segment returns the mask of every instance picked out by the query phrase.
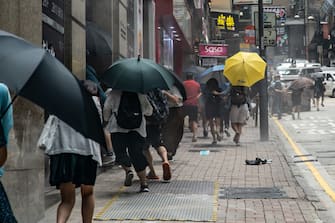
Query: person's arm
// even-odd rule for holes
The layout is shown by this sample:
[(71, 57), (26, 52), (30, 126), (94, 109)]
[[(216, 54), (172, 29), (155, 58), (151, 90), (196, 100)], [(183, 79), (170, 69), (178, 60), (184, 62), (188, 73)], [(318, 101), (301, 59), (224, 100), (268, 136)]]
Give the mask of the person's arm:
[(112, 114), (112, 99), (111, 95), (108, 95), (104, 104), (103, 109), (103, 126), (107, 126), (106, 125), (108, 122)]
[(177, 104), (181, 102), (182, 100), (183, 99), (179, 97), (168, 92), (169, 91), (162, 90), (162, 92), (165, 96), (166, 94), (167, 99), (173, 103)]

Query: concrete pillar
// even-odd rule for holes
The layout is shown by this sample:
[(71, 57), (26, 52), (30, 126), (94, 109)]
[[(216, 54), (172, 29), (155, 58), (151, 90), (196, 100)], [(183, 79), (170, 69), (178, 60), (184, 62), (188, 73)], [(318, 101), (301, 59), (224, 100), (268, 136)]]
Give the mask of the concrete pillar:
[(86, 47), (85, 24), (86, 17), (85, 10), (85, 0), (73, 0), (71, 1), (64, 1), (65, 7), (65, 51), (64, 62), (67, 68), (68, 68), (80, 79), (85, 79), (86, 55)]
[[(6, 189), (14, 212), (18, 222), (25, 223), (37, 222), (42, 216), (44, 212), (44, 152), (38, 149), (36, 144), (43, 125), (43, 110), (25, 99), (18, 97), (14, 103), (14, 127), (10, 135), (10, 141), (8, 146), (9, 154), (5, 167), (6, 172), (4, 176), (1, 180)], [(0, 29), (13, 33), (37, 45), (41, 45), (42, 39), (42, 0), (36, 0), (25, 1), (15, 0), (0, 0)]]

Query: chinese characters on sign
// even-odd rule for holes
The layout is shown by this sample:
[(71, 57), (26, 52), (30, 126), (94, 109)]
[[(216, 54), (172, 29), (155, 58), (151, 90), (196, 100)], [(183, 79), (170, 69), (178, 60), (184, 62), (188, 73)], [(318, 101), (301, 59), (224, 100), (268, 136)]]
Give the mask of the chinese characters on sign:
[(222, 14), (217, 18), (217, 24), (218, 28), (224, 29), (232, 31), (236, 30), (235, 29), (235, 25), (234, 18), (230, 15), (226, 16)]
[(236, 14), (226, 13), (212, 12), (211, 15), (215, 28), (222, 31), (237, 31), (238, 19), (238, 15)]

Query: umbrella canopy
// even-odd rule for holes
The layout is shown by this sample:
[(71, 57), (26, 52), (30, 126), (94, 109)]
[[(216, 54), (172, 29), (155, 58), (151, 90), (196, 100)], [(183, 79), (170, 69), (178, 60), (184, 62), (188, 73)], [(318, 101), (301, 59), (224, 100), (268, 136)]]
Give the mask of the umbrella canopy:
[(19, 95), (35, 103), (60, 119), (85, 136), (105, 145), (105, 141), (100, 116), (92, 98), (76, 77), (61, 63), (55, 58), (41, 48), (34, 46), (21, 38), (9, 33), (0, 30), (0, 82), (5, 83), (16, 95), (14, 99)]
[(197, 75), (205, 71), (206, 69), (204, 67), (193, 65), (190, 66), (183, 70), (183, 73), (191, 73), (195, 75)]
[(101, 76), (101, 80), (108, 86), (114, 89), (125, 91), (135, 92), (142, 93), (146, 93), (150, 90), (155, 88), (166, 89), (170, 89), (174, 83), (174, 79), (171, 75), (169, 71), (165, 68), (151, 60), (138, 57), (139, 58), (129, 58), (120, 60), (112, 64)]
[(232, 86), (241, 86), (250, 87), (254, 84), (260, 80), (264, 78), (265, 73), (266, 63), (257, 53), (245, 52), (239, 52), (234, 55), (226, 60), (225, 64), (224, 73), (225, 77), (229, 80)]
[(86, 24), (86, 50), (88, 55), (112, 55), (112, 36), (100, 28), (95, 23), (87, 21)]
[(86, 21), (86, 60), (89, 65), (93, 66), (96, 71), (99, 75), (105, 71), (112, 62), (112, 38), (110, 34), (101, 29), (98, 25), (93, 22)]
[(289, 88), (291, 90), (299, 90), (305, 88), (310, 88), (314, 86), (314, 81), (312, 79), (305, 77), (299, 77), (299, 78), (295, 80), (290, 83)]
[(217, 66), (213, 66), (207, 69), (203, 72), (196, 76), (196, 80), (200, 83), (206, 83), (209, 79), (214, 78), (218, 80), (220, 84), (224, 83), (225, 82), (222, 71), (224, 70), (224, 65), (215, 65)]

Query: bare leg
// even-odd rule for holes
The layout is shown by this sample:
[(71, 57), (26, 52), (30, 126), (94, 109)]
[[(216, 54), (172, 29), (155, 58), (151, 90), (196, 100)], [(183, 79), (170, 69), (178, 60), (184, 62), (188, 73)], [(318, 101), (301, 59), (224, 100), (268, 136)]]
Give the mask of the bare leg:
[(58, 207), (57, 212), (57, 223), (63, 223), (67, 222), (68, 218), (69, 218), (75, 203), (75, 185), (71, 183), (62, 183), (61, 185), (60, 183), (61, 202)]
[(148, 176), (152, 177), (156, 177), (157, 175), (154, 168), (153, 163), (153, 158), (150, 150), (148, 149), (149, 150), (145, 150), (143, 151), (144, 155), (145, 156), (148, 163), (149, 171), (150, 171), (148, 175)]
[(319, 110), (319, 106), (320, 98), (316, 98), (316, 108), (318, 112)]
[(81, 188), (82, 203), (82, 207), (81, 210), (83, 223), (90, 223), (92, 222), (94, 209), (95, 203), (94, 199), (93, 186), (89, 185), (82, 185)]
[(196, 121), (192, 121), (191, 123), (192, 127), (193, 138), (192, 141), (195, 142), (197, 141), (197, 127), (198, 129), (197, 122)]
[(210, 130), (212, 135), (213, 141), (212, 143), (215, 144), (217, 143), (216, 135), (217, 135), (215, 127), (215, 124), (213, 119), (212, 117), (209, 121)]
[(169, 162), (167, 156), (167, 151), (165, 147), (163, 146), (161, 146), (156, 150), (159, 156), (160, 156), (163, 163), (162, 162), (163, 175), (163, 179), (166, 180), (170, 180), (171, 178), (171, 170)]

